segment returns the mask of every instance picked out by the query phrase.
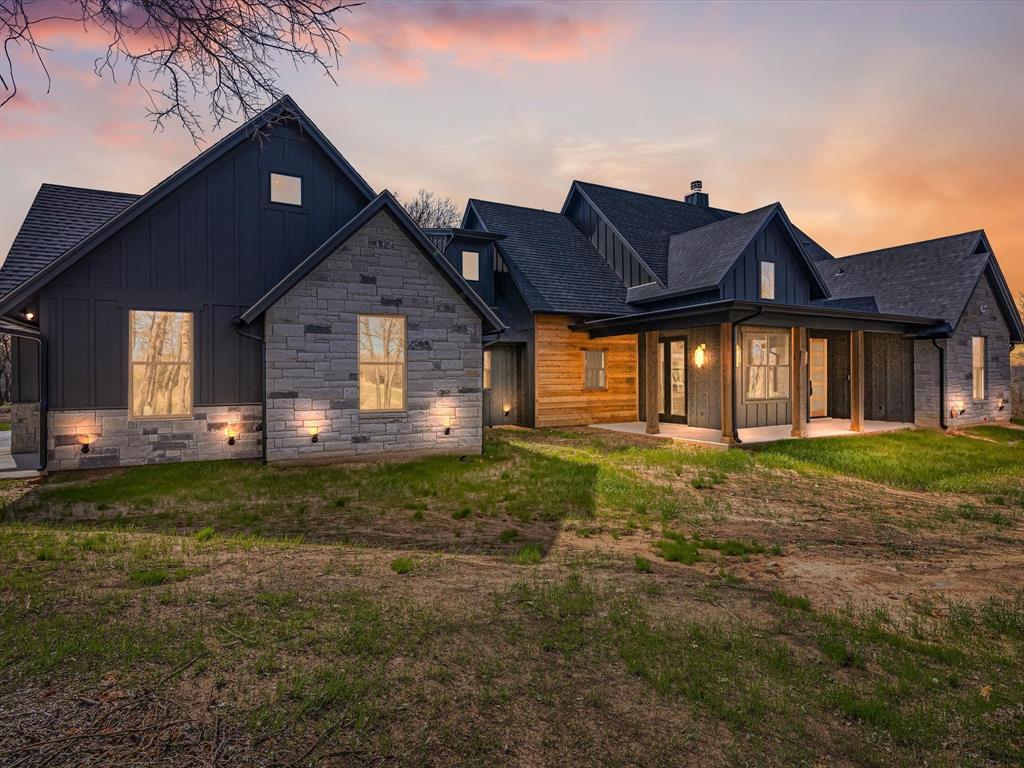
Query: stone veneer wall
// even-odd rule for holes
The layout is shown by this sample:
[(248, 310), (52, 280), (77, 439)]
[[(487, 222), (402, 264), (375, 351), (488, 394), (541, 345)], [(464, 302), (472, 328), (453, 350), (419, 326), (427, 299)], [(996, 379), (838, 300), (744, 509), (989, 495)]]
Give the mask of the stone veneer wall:
[[(381, 212), (309, 273), (265, 314), (268, 461), (306, 458), (367, 458), (383, 455), (416, 455), (428, 453), (480, 453), (482, 446), (482, 331), (480, 318), (386, 212)], [(407, 410), (401, 413), (373, 414), (359, 412), (357, 314), (401, 315), (407, 317)], [(309, 427), (319, 428), (318, 443), (311, 443)], [(444, 435), (445, 422), (450, 419), (450, 435)]]
[(39, 453), (39, 418), (40, 404), (37, 402), (11, 403), (11, 454), (28, 453)]
[[(127, 409), (63, 410), (49, 412), (48, 417), (48, 470), (59, 470), (235, 458), (257, 458), (261, 456), (261, 407), (258, 403), (233, 406), (195, 406), (192, 419), (129, 420)], [(235, 446), (228, 445), (227, 430), (230, 424), (237, 433)], [(84, 434), (90, 437), (90, 450), (86, 455), (80, 451)]]
[[(1010, 355), (1009, 332), (987, 278), (983, 276), (968, 302), (955, 333), (947, 340), (938, 341), (946, 350), (946, 385), (944, 410), (948, 427), (956, 428), (993, 421), (1007, 421), (1010, 417)], [(930, 341), (915, 341), (915, 423), (924, 426), (939, 426), (938, 353)], [(974, 402), (972, 395), (972, 340), (974, 336), (986, 336), (986, 398)], [(959, 403), (965, 408), (964, 414), (953, 417), (949, 410)], [(999, 411), (1000, 401), (1004, 408)]]

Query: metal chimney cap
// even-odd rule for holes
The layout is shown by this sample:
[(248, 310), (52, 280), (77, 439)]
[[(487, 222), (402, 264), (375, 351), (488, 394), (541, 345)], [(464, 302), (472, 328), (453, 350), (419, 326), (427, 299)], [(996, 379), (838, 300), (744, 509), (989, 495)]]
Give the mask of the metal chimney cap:
[(698, 179), (692, 181), (690, 186), (691, 192), (702, 192), (702, 181)]

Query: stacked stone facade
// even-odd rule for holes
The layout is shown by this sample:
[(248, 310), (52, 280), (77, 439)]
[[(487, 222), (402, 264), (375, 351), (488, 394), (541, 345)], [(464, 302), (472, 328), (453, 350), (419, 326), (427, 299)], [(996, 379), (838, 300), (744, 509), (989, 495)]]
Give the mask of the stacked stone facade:
[[(195, 406), (192, 418), (129, 420), (127, 409), (64, 410), (49, 412), (48, 417), (48, 470), (61, 470), (235, 458), (258, 458), (261, 454), (261, 407), (258, 403), (233, 406)], [(228, 445), (228, 429), (236, 434), (235, 445)], [(90, 450), (83, 454), (81, 445), (87, 440)]]
[[(1011, 413), (1010, 399), (1011, 385), (1009, 330), (1002, 315), (988, 279), (983, 275), (968, 302), (955, 332), (949, 339), (937, 342), (946, 349), (945, 403), (942, 408), (948, 428), (957, 428), (989, 422), (1009, 420)], [(915, 422), (921, 426), (939, 426), (939, 411), (938, 353), (931, 341), (915, 341)], [(972, 339), (975, 335), (986, 338), (986, 370), (985, 397), (980, 400), (973, 399), (972, 382)]]
[[(482, 445), (482, 330), (480, 318), (388, 214), (382, 211), (326, 258), (269, 309), (263, 319), (266, 343), (267, 453), (269, 461), (320, 458), (371, 458), (382, 455), (407, 456), (434, 453), (480, 453)], [(393, 413), (371, 413), (359, 411), (357, 320), (359, 314), (398, 315), (406, 317), (406, 410)], [(311, 440), (310, 428), (317, 429), (317, 443)]]

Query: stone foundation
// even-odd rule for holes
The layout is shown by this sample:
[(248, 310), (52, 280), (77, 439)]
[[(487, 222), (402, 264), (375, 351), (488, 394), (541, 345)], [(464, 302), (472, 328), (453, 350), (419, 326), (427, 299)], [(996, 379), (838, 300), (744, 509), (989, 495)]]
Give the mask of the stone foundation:
[(30, 453), (39, 453), (39, 421), (40, 407), (39, 402), (11, 403), (11, 454)]
[[(129, 420), (127, 409), (63, 410), (50, 412), (48, 416), (48, 469), (52, 471), (104, 467), (240, 458), (259, 458), (262, 452), (261, 407), (258, 403), (232, 406), (196, 406), (191, 419), (151, 419)], [(237, 433), (234, 445), (229, 445), (227, 431), (229, 426)], [(82, 453), (82, 444), (88, 438), (90, 452)]]

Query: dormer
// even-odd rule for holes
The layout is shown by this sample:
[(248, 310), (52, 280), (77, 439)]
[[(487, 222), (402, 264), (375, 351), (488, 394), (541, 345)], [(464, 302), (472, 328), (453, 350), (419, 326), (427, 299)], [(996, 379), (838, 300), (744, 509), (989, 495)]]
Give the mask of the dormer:
[(495, 303), (495, 283), (494, 274), (499, 264), (494, 243), (503, 236), (485, 232), (455, 228), (423, 230), (428, 237), (468, 283), (487, 304), (491, 305)]

